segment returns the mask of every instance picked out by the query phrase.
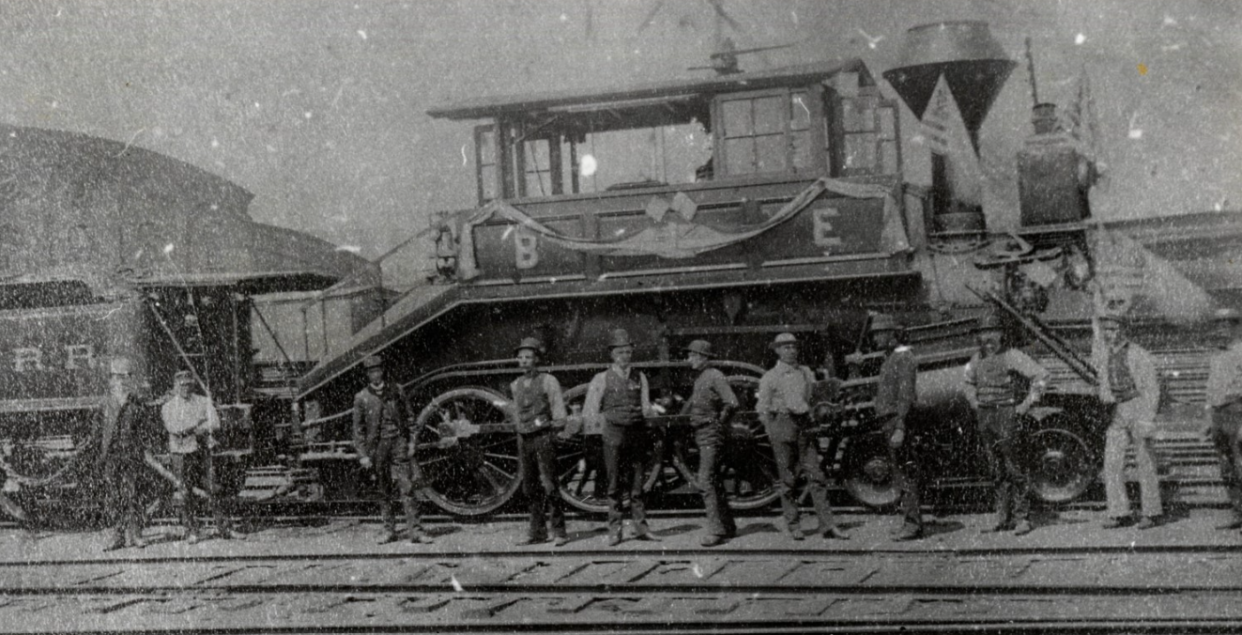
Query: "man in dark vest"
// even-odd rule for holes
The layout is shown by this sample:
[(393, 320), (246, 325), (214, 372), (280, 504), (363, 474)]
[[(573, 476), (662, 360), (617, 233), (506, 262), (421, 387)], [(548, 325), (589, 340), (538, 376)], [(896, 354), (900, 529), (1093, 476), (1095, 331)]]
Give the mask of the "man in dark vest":
[[(1034, 530), (1029, 518), (1030, 498), (1030, 481), (1016, 462), (1015, 445), (1018, 435), (1017, 416), (1025, 415), (1041, 395), (1049, 377), (1049, 372), (1020, 350), (1007, 347), (1003, 337), (1003, 325), (998, 315), (990, 314), (980, 319), (977, 328), (978, 351), (965, 367), (965, 396), (975, 412), (980, 437), (994, 480), (996, 522), (988, 531), (995, 532), (1014, 530), (1016, 535), (1025, 535)], [(1029, 385), (1024, 399), (1018, 402), (1019, 376), (1025, 377)]]
[(553, 421), (565, 421), (566, 409), (560, 384), (551, 374), (539, 370), (538, 365), (543, 347), (537, 338), (524, 338), (515, 351), (518, 364), (523, 373), (510, 387), (516, 408), (516, 423), (520, 472), (525, 496), (529, 505), (530, 521), (526, 537), (519, 545), (539, 544), (548, 541), (547, 525), (549, 521), (556, 546), (564, 546), (568, 541), (565, 519), (556, 482), (556, 454), (553, 438)]
[(699, 543), (706, 547), (715, 546), (736, 535), (737, 531), (723, 487), (721, 469), (722, 457), (726, 449), (730, 420), (740, 404), (723, 373), (709, 364), (714, 357), (710, 343), (704, 340), (694, 340), (686, 348), (687, 358), (693, 370), (697, 372), (690, 399), (686, 402), (684, 413), (689, 415), (699, 453), (698, 479), (705, 505), (707, 528)]
[(805, 476), (819, 521), (818, 531), (826, 538), (848, 539), (848, 535), (837, 527), (827, 499), (827, 479), (823, 471), (810, 415), (810, 402), (815, 376), (808, 367), (798, 364), (798, 341), (792, 333), (780, 333), (771, 345), (778, 355), (777, 363), (761, 377), (758, 388), (756, 410), (770, 440), (779, 475), (777, 486), (788, 532), (793, 540), (800, 541), (803, 537), (796, 498), (799, 473)]
[(413, 427), (411, 412), (406, 396), (399, 385), (385, 382), (383, 362), (378, 356), (369, 356), (362, 361), (370, 383), (355, 395), (352, 422), (353, 442), (363, 469), (374, 470), (380, 497), (381, 510), (386, 533), (379, 543), (386, 544), (400, 540), (392, 510), (393, 484), (395, 479), (408, 528), (408, 540), (413, 544), (432, 542), (421, 524), (419, 504), (414, 497), (414, 488), (422, 486), (421, 472), (417, 464), (411, 459), (412, 447), (418, 431)]
[(918, 441), (908, 428), (909, 415), (917, 400), (916, 384), (917, 372), (917, 361), (910, 347), (902, 343), (904, 332), (891, 315), (877, 314), (872, 317), (869, 331), (874, 347), (885, 355), (877, 380), (877, 390), (874, 403), (875, 415), (888, 444), (889, 456), (893, 469), (893, 482), (901, 494), (900, 504), (904, 522), (893, 538), (900, 541), (919, 539), (925, 534), (921, 513), (921, 474)]
[(1207, 405), (1210, 410), (1210, 423), (1205, 432), (1217, 449), (1222, 480), (1226, 486), (1231, 510), (1230, 519), (1217, 527), (1222, 530), (1236, 530), (1242, 527), (1242, 314), (1231, 308), (1223, 308), (1216, 311), (1214, 320), (1221, 349), (1211, 358), (1207, 387)]
[(612, 332), (609, 348), (612, 364), (608, 369), (594, 376), (589, 386), (583, 410), (584, 418), (602, 418), (605, 469), (607, 480), (609, 547), (622, 542), (622, 498), (628, 490), (633, 529), (636, 539), (654, 541), (659, 540), (650, 531), (646, 521), (644, 485), (645, 467), (651, 444), (646, 418), (654, 414), (651, 404), (647, 376), (631, 368), (633, 346), (626, 330), (617, 329)]
[(1130, 504), (1125, 488), (1124, 471), (1126, 450), (1132, 443), (1135, 450), (1135, 466), (1140, 486), (1142, 519), (1137, 524), (1137, 529), (1148, 529), (1159, 524), (1162, 513), (1162, 504), (1154, 454), (1151, 441), (1155, 431), (1154, 419), (1159, 405), (1159, 379), (1152, 356), (1140, 346), (1129, 341), (1124, 332), (1125, 320), (1124, 316), (1108, 313), (1097, 318), (1102, 342), (1093, 355), (1099, 381), (1099, 394), (1102, 402), (1113, 406), (1112, 420), (1106, 432), (1103, 471), (1107, 504), (1107, 518), (1104, 528), (1121, 527), (1131, 517)]
[(108, 511), (113, 515), (113, 538), (103, 550), (108, 551), (129, 547), (144, 548), (147, 543), (141, 536), (141, 511), (136, 485), (137, 478), (144, 462), (144, 440), (150, 433), (153, 418), (149, 408), (140, 403), (133, 393), (131, 360), (118, 356), (110, 361), (109, 393), (104, 404), (100, 451), (96, 458), (96, 465), (102, 471), (105, 488), (103, 494)]

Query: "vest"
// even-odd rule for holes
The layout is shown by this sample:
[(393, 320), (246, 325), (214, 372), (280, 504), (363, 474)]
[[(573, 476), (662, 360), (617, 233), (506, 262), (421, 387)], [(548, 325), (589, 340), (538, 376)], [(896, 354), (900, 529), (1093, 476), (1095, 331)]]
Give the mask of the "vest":
[(1129, 344), (1127, 343), (1120, 350), (1110, 351), (1108, 361), (1109, 385), (1118, 404), (1137, 398), (1139, 394), (1129, 366)]
[(369, 385), (367, 389), (381, 401), (379, 438), (384, 439), (393, 439), (401, 436), (401, 427), (402, 407), (398, 391), (386, 383), (384, 388), (380, 393), (376, 393)]
[(723, 376), (719, 370), (709, 367), (703, 370), (696, 379), (688, 406), (688, 412), (691, 422), (695, 424), (714, 423), (721, 408), (722, 398), (714, 391), (713, 380), (715, 375), (719, 375), (723, 381)]
[(1006, 356), (1004, 352), (988, 357), (979, 357), (974, 362), (974, 370), (978, 400), (981, 405), (1013, 405), (1015, 401), (1015, 393), (1014, 379), (1008, 365)]
[(537, 373), (527, 384), (525, 375), (513, 383), (514, 397), (517, 407), (518, 420), (516, 427), (518, 433), (525, 435), (550, 429), (551, 407), (549, 399), (544, 387), (545, 373)]
[(605, 389), (601, 400), (600, 411), (603, 415), (606, 422), (616, 426), (627, 426), (643, 424), (641, 375), (638, 371), (632, 372), (628, 380), (609, 369), (605, 374)]

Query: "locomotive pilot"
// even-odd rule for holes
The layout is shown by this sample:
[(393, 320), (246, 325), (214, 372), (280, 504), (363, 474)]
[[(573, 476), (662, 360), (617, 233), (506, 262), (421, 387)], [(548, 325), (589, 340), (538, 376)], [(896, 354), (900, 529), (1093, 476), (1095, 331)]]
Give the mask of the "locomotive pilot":
[(418, 431), (412, 423), (411, 410), (404, 392), (399, 385), (385, 381), (383, 361), (380, 357), (372, 355), (363, 360), (369, 384), (355, 395), (352, 422), (353, 443), (359, 457), (359, 463), (364, 469), (373, 471), (377, 484), (385, 533), (378, 544), (392, 543), (400, 539), (392, 506), (394, 494), (398, 494), (406, 519), (409, 543), (413, 544), (433, 542), (422, 527), (419, 503), (414, 496), (414, 489), (421, 486), (421, 469), (411, 458), (413, 445)]
[(215, 520), (217, 536), (223, 540), (233, 537), (228, 521), (216, 499), (215, 482), (211, 461), (212, 443), (211, 434), (220, 428), (219, 417), (211, 398), (191, 392), (195, 379), (191, 372), (183, 370), (175, 373), (172, 396), (161, 406), (161, 417), (168, 436), (168, 445), (173, 471), (180, 481), (176, 494), (182, 524), (186, 531), (186, 539), (191, 545), (200, 541), (202, 535), (198, 517), (201, 493), (207, 495), (207, 504)]
[(917, 400), (916, 385), (917, 361), (910, 347), (901, 342), (904, 332), (891, 315), (877, 314), (871, 320), (869, 331), (875, 349), (885, 354), (877, 380), (877, 390), (874, 402), (875, 415), (887, 442), (890, 462), (893, 467), (893, 481), (901, 496), (899, 500), (904, 522), (894, 537), (898, 541), (913, 540), (923, 537), (924, 531), (920, 507), (921, 485), (920, 458), (918, 454), (917, 439), (908, 431), (909, 415)]
[(698, 480), (703, 496), (706, 513), (706, 531), (699, 542), (703, 547), (715, 546), (736, 535), (737, 528), (728, 505), (722, 482), (721, 465), (726, 446), (730, 420), (740, 404), (723, 373), (709, 364), (714, 357), (710, 343), (704, 340), (694, 340), (685, 349), (688, 361), (697, 374), (690, 398), (685, 404), (684, 413), (689, 415), (700, 457)]
[(529, 504), (530, 520), (526, 538), (519, 545), (539, 544), (547, 541), (549, 522), (556, 546), (564, 546), (568, 541), (565, 518), (556, 482), (556, 454), (553, 437), (553, 421), (566, 419), (566, 409), (560, 384), (554, 376), (538, 368), (543, 347), (537, 338), (524, 338), (515, 351), (518, 365), (524, 374), (512, 382), (510, 388), (516, 407), (516, 424), (520, 473), (525, 496)]
[(810, 402), (815, 376), (809, 368), (798, 364), (798, 341), (792, 333), (780, 333), (771, 345), (778, 355), (777, 363), (761, 377), (758, 387), (756, 409), (770, 439), (779, 475), (777, 486), (789, 536), (796, 541), (803, 539), (796, 497), (798, 474), (805, 475), (819, 522), (818, 530), (825, 539), (848, 539), (848, 535), (837, 527), (827, 499), (827, 479), (821, 467), (820, 456), (810, 414)]
[(628, 491), (634, 535), (639, 540), (658, 541), (648, 527), (645, 512), (644, 469), (651, 444), (646, 418), (656, 414), (651, 405), (648, 380), (644, 373), (632, 369), (633, 345), (625, 329), (617, 329), (612, 332), (609, 348), (612, 365), (606, 370), (595, 375), (589, 384), (582, 415), (588, 420), (601, 418), (608, 503), (608, 546), (616, 546), (622, 541), (622, 500)]
[(143, 441), (151, 422), (151, 412), (134, 396), (131, 376), (132, 364), (128, 358), (116, 357), (110, 361), (109, 392), (104, 404), (100, 451), (96, 458), (96, 465), (102, 472), (105, 487), (104, 496), (107, 509), (112, 517), (113, 539), (104, 549), (109, 551), (127, 547), (144, 548), (147, 543), (141, 536), (141, 512), (136, 482), (143, 465), (144, 447)]
[(1210, 409), (1210, 423), (1205, 432), (1218, 451), (1222, 481), (1225, 483), (1231, 509), (1231, 518), (1217, 528), (1224, 530), (1234, 530), (1242, 528), (1242, 429), (1242, 315), (1232, 308), (1218, 309), (1214, 317), (1222, 350), (1213, 356), (1210, 363), (1207, 390), (1207, 405)]
[[(1003, 325), (998, 315), (990, 314), (979, 320), (976, 334), (979, 350), (965, 367), (965, 396), (975, 412), (981, 442), (993, 476), (996, 516), (995, 524), (987, 531), (996, 532), (1014, 530), (1016, 535), (1025, 535), (1034, 530), (1029, 518), (1030, 500), (1030, 483), (1025, 472), (1016, 463), (1015, 444), (1018, 434), (1016, 415), (1025, 415), (1041, 395), (1049, 377), (1049, 372), (1020, 350), (1006, 346), (1003, 336)], [(1017, 402), (1018, 376), (1025, 377), (1030, 385), (1022, 402)]]
[(1106, 431), (1103, 474), (1107, 501), (1107, 518), (1104, 528), (1121, 527), (1130, 516), (1130, 502), (1126, 493), (1123, 473), (1127, 448), (1133, 443), (1135, 451), (1135, 466), (1140, 486), (1142, 518), (1136, 526), (1141, 530), (1157, 526), (1163, 513), (1152, 440), (1155, 430), (1154, 421), (1159, 401), (1159, 380), (1152, 356), (1143, 348), (1129, 340), (1124, 331), (1126, 318), (1114, 313), (1107, 313), (1097, 318), (1102, 342), (1092, 354), (1099, 380), (1099, 394), (1102, 402), (1113, 407), (1112, 421)]

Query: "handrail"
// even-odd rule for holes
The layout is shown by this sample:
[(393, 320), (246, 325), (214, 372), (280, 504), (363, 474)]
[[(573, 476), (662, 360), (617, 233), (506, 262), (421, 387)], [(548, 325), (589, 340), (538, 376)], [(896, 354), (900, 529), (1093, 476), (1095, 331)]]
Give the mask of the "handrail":
[(1093, 386), (1098, 386), (1099, 380), (1095, 369), (1068, 346), (1065, 341), (1054, 333), (1035, 317), (1026, 315), (1021, 311), (991, 291), (981, 291), (970, 285), (966, 285), (967, 289), (983, 300), (992, 302), (1014, 318), (1028, 331), (1048, 347), (1051, 352), (1069, 366), (1079, 377)]

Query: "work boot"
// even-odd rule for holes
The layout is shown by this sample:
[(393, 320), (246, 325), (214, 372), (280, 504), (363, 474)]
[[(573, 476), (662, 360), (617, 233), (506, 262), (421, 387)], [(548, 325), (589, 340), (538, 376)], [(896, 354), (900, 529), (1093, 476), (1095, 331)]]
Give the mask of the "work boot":
[(648, 530), (642, 530), (635, 535), (635, 539), (643, 541), (658, 542), (663, 541), (657, 536)]
[(835, 539), (840, 540), (849, 540), (850, 536), (847, 533), (835, 526), (829, 526), (827, 529), (823, 530), (822, 535), (825, 540)]
[(1160, 524), (1159, 518), (1155, 517), (1143, 516), (1136, 525), (1136, 529), (1143, 530), (1154, 528)]
[(185, 539), (188, 544), (193, 545), (197, 544), (202, 541), (201, 535), (196, 531), (191, 531), (186, 535)]
[(557, 535), (554, 540), (554, 547), (561, 547), (565, 546), (569, 543), (569, 539), (567, 535)]
[(1215, 526), (1215, 530), (1231, 530), (1242, 529), (1242, 517), (1236, 517), (1231, 520)]
[(112, 540), (104, 547), (103, 551), (108, 552), (118, 550), (124, 548), (126, 545), (126, 541), (124, 533), (120, 531), (115, 532)]
[(622, 543), (622, 536), (620, 532), (615, 533), (610, 534), (607, 542), (607, 546), (614, 547)]
[(1035, 529), (1029, 520), (1021, 520), (1013, 531), (1016, 536), (1023, 536), (1030, 533)]
[(394, 530), (388, 530), (383, 538), (382, 538), (376, 543), (380, 545), (393, 543), (399, 541), (400, 537), (398, 533)]
[(922, 538), (924, 534), (923, 528), (915, 525), (906, 525), (892, 538), (896, 541), (910, 541)]
[(700, 545), (704, 547), (713, 547), (721, 544), (725, 541), (724, 536), (712, 534), (701, 536)]
[(528, 546), (546, 543), (547, 539), (546, 537), (528, 536), (514, 543), (517, 546)]
[(1115, 529), (1124, 526), (1126, 519), (1121, 517), (1110, 517), (1103, 522), (1101, 526), (1105, 529)]
[(1000, 533), (1013, 530), (1015, 526), (1011, 521), (1005, 520), (1007, 521), (999, 521), (992, 525), (984, 529), (981, 533)]
[(432, 538), (426, 534), (420, 531), (411, 532), (409, 540), (409, 544), (431, 544), (434, 542)]

